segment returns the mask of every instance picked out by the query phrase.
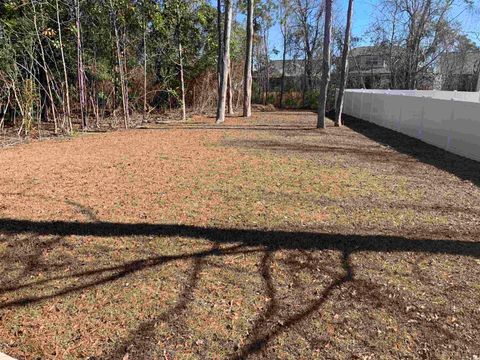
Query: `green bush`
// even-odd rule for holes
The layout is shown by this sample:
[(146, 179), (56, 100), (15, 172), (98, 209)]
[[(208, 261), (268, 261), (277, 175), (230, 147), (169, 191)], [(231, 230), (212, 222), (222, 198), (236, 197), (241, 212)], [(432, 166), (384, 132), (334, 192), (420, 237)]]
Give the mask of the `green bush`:
[(306, 93), (305, 98), (305, 106), (306, 108), (314, 110), (318, 108), (318, 104), (319, 92), (317, 91), (310, 91)]
[(284, 107), (289, 108), (297, 108), (301, 107), (301, 100), (289, 97), (290, 98), (286, 98), (283, 102), (284, 103)]

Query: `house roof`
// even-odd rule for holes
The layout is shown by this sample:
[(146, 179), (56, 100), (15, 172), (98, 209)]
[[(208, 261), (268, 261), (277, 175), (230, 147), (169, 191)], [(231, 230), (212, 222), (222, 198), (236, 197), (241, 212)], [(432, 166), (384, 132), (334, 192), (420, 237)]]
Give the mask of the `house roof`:
[[(303, 76), (304, 72), (304, 60), (285, 60), (285, 77), (296, 77)], [(282, 76), (282, 72), (283, 62), (282, 60), (271, 60), (270, 63), (270, 78), (278, 78)]]
[(354, 56), (355, 57), (360, 56), (371, 55), (374, 53), (378, 53), (379, 51), (379, 49), (374, 46), (364, 46), (360, 47), (352, 48), (350, 51), (350, 56)]
[[(388, 56), (390, 49), (389, 45), (381, 44), (382, 45), (364, 46), (358, 47), (350, 49), (350, 56), (356, 57), (360, 56), (364, 56), (379, 55)], [(402, 47), (398, 46), (393, 46), (393, 51), (397, 53), (402, 51), (403, 49)]]

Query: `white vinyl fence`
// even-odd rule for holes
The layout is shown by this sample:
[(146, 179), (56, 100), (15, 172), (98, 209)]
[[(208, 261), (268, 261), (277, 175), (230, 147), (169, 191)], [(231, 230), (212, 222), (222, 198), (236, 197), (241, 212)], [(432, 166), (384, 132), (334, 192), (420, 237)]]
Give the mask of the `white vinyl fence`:
[(403, 90), (377, 90), (347, 89), (345, 93), (343, 113), (397, 131), (448, 151), (480, 162), (480, 92), (462, 92)]

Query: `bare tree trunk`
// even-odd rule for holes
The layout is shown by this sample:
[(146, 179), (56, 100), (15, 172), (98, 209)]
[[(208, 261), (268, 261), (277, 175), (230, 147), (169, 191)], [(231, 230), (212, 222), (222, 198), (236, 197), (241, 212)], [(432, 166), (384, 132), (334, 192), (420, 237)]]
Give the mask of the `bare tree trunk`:
[[(58, 126), (56, 116), (56, 110), (52, 91), (50, 75), (47, 64), (44, 49), (40, 35), (37, 20), (35, 4), (34, 0), (31, 0), (33, 11), (33, 17), (35, 30), (37, 39), (39, 44), (43, 70), (45, 74), (46, 84), (49, 101), (51, 105), (52, 113), (54, 124), (54, 132), (57, 133), (58, 131)], [(46, 106), (46, 104), (43, 105)]]
[(389, 61), (390, 83), (390, 89), (395, 89), (396, 83), (396, 75), (395, 77), (396, 71), (394, 70), (393, 63), (394, 63), (393, 56), (394, 41), (396, 32), (397, 16), (398, 7), (396, 4), (395, 9), (395, 10), (393, 14), (392, 27), (392, 31), (390, 39), (389, 52)]
[(262, 104), (265, 105), (266, 105), (267, 101), (267, 77), (264, 70), (264, 72), (262, 75)]
[(223, 56), (221, 70), (220, 95), (218, 100), (216, 122), (220, 123), (224, 122), (225, 118), (225, 114), (228, 73), (228, 71), (230, 64), (230, 55), (229, 57), (230, 49), (231, 26), (233, 9), (232, 6), (232, 0), (225, 0), (225, 14), (224, 35)]
[[(92, 78), (91, 91), (90, 101), (91, 103), (93, 112), (95, 116), (95, 125), (98, 129), (99, 128), (100, 120), (100, 113), (98, 101), (98, 88), (97, 81), (93, 79)], [(96, 74), (97, 72), (97, 55), (96, 48), (93, 54), (93, 69)]]
[(304, 59), (304, 64), (302, 80), (302, 107), (306, 108), (306, 101), (307, 83), (307, 58), (305, 54)]
[(265, 106), (268, 102), (269, 93), (270, 87), (270, 71), (269, 64), (270, 66), (269, 57), (268, 44), (269, 40), (268, 35), (268, 29), (265, 29), (264, 34), (264, 40), (265, 60), (265, 66), (266, 64), (265, 73), (265, 78), (266, 76), (265, 83)]
[[(117, 112), (116, 110), (117, 108), (118, 85), (118, 76), (116, 66), (116, 64), (112, 64), (113, 82), (112, 93), (112, 105), (111, 103), (112, 114), (115, 121), (116, 123)], [(113, 47), (112, 48), (112, 59), (116, 57), (116, 46), (115, 46)]]
[(283, 103), (285, 84), (285, 75), (286, 55), (287, 39), (287, 35), (285, 32), (284, 36), (283, 47), (282, 66), (281, 85), (280, 96), (279, 103), (279, 107), (283, 109)]
[(129, 99), (128, 76), (128, 63), (127, 58), (128, 60), (127, 47), (127, 38), (126, 25), (124, 24), (123, 28), (122, 39), (123, 43), (122, 62), (124, 67), (123, 74), (124, 83), (124, 87), (125, 95), (124, 93), (125, 103), (125, 107), (126, 111), (125, 115), (127, 123), (128, 125), (130, 119), (129, 114)]
[[(146, 39), (147, 25), (145, 21), (144, 27), (145, 26), (143, 35), (144, 65), (144, 74), (143, 90), (144, 94), (143, 99), (143, 122), (145, 122), (147, 113), (147, 54)], [(182, 73), (182, 77), (183, 79), (183, 75)]]
[(353, 5), (354, 0), (349, 0), (348, 7), (346, 24), (345, 35), (342, 53), (342, 59), (340, 79), (339, 90), (336, 103), (335, 124), (337, 126), (342, 126), (342, 116), (344, 93), (345, 89), (347, 80), (348, 62), (349, 49), (350, 45), (351, 21), (352, 21)]
[(68, 77), (65, 58), (63, 45), (60, 19), (59, 10), (59, 4), (58, 0), (56, 0), (56, 12), (58, 28), (59, 42), (60, 50), (61, 54), (63, 71), (64, 79), (65, 94), (66, 104), (67, 130), (68, 132), (72, 132), (71, 110), (70, 101), (69, 86)]
[(10, 87), (8, 90), (8, 94), (7, 101), (0, 120), (0, 131), (3, 131), (4, 126), (5, 118), (8, 108), (10, 104), (10, 97), (11, 99), (10, 91)]
[(326, 128), (325, 119), (325, 112), (328, 88), (330, 77), (331, 64), (330, 53), (331, 34), (332, 26), (332, 4), (333, 0), (326, 0), (325, 9), (325, 26), (324, 31), (323, 54), (323, 59), (322, 76), (318, 108), (317, 128)]
[(254, 0), (248, 0), (247, 7), (248, 5), (247, 14), (247, 24), (246, 51), (245, 58), (244, 77), (243, 112), (243, 117), (251, 117), (251, 109), (252, 87), (252, 64), (253, 42), (253, 34), (254, 30), (253, 25), (253, 18)]
[(77, 29), (77, 64), (78, 84), (79, 98), (81, 123), (82, 129), (85, 129), (87, 125), (86, 116), (86, 109), (87, 103), (86, 103), (85, 80), (85, 75), (83, 61), (83, 53), (81, 37), (80, 7), (79, 0), (75, 0), (76, 27)]
[(227, 87), (227, 110), (229, 115), (234, 115), (233, 100), (233, 90), (232, 83), (231, 66), (231, 62), (228, 76)]
[(179, 61), (180, 72), (181, 92), (181, 98), (182, 105), (181, 103), (182, 111), (182, 120), (186, 122), (186, 114), (185, 93), (184, 75), (183, 66), (183, 57), (182, 46), (180, 41), (178, 41)]
[(99, 127), (100, 117), (98, 105), (97, 105), (95, 100), (96, 96), (96, 94), (95, 92), (90, 96), (90, 100), (95, 117), (95, 123), (97, 128)]
[(313, 83), (313, 54), (311, 50), (307, 50), (306, 53), (305, 73), (306, 75), (306, 91), (308, 95), (311, 91), (312, 91), (314, 86)]
[[(41, 129), (42, 115), (41, 113), (37, 113), (37, 121), (39, 138), (41, 139)], [(41, 106), (41, 98), (42, 100), (41, 93), (40, 89), (39, 87), (39, 92), (36, 103), (37, 103), (37, 108), (40, 108)], [(33, 106), (32, 107), (32, 112), (33, 110)], [(33, 80), (32, 83), (33, 85)], [(33, 101), (32, 104), (33, 105)]]
[(122, 99), (123, 110), (124, 116), (124, 126), (126, 130), (128, 127), (129, 114), (127, 101), (128, 97), (125, 80), (125, 73), (124, 75), (125, 68), (123, 62), (120, 43), (119, 32), (113, 5), (112, 0), (110, 0), (112, 11), (112, 17), (115, 36), (117, 56), (118, 67), (121, 85)]
[(222, 63), (223, 53), (223, 49), (222, 24), (221, 19), (222, 17), (221, 0), (217, 0), (217, 37), (218, 41), (217, 60), (217, 70), (218, 92), (218, 97), (220, 97), (221, 79)]

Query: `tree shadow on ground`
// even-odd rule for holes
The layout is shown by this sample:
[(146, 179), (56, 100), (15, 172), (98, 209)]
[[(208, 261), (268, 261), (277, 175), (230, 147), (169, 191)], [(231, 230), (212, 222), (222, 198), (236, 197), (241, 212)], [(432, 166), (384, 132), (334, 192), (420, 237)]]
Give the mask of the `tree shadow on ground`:
[[(399, 236), (377, 235), (333, 234), (325, 233), (246, 229), (213, 228), (197, 226), (169, 224), (152, 224), (144, 223), (132, 224), (126, 223), (98, 222), (39, 221), (8, 219), (2, 218), (0, 222), (0, 232), (14, 234), (33, 233), (39, 235), (70, 236), (68, 235), (103, 237), (124, 236), (176, 236), (199, 239), (206, 239), (219, 244), (237, 243), (246, 246), (261, 246), (272, 249), (334, 250), (395, 252), (402, 251), (437, 253), (477, 257), (480, 256), (480, 243), (471, 241), (422, 239), (414, 240)], [(217, 251), (213, 249), (209, 253)]]
[(394, 149), (399, 152), (410, 156), (426, 164), (432, 165), (441, 170), (446, 171), (464, 180), (470, 181), (475, 185), (480, 187), (480, 163), (452, 153), (428, 144), (416, 139), (392, 130), (347, 115), (343, 115), (344, 124), (352, 130), (369, 138), (370, 139)]
[[(57, 239), (70, 235), (99, 237), (138, 236), (182, 237), (192, 239), (208, 240), (212, 243), (209, 249), (175, 255), (152, 256), (115, 265), (67, 274), (0, 288), (0, 294), (47, 284), (58, 279), (85, 279), (72, 285), (56, 288), (51, 294), (17, 298), (0, 303), (0, 309), (10, 309), (40, 302), (113, 282), (140, 271), (161, 266), (171, 262), (183, 260), (191, 261), (191, 270), (175, 305), (166, 311), (140, 323), (137, 328), (124, 338), (118, 341), (105, 357), (109, 359), (120, 359), (127, 353), (138, 351), (135, 358), (149, 359), (156, 350), (155, 327), (158, 322), (179, 323), (185, 316), (188, 305), (193, 299), (202, 269), (207, 258), (238, 254), (263, 253), (258, 272), (262, 279), (265, 296), (270, 299), (268, 305), (254, 321), (245, 342), (237, 349), (231, 351), (231, 359), (242, 359), (261, 351), (278, 335), (289, 330), (319, 310), (332, 294), (346, 284), (355, 282), (354, 267), (351, 262), (351, 255), (360, 252), (407, 252), (425, 254), (447, 254), (467, 257), (480, 258), (480, 242), (446, 239), (410, 239), (399, 236), (377, 235), (351, 235), (307, 232), (214, 228), (179, 225), (110, 223), (97, 221), (88, 223), (57, 221), (50, 222), (7, 219), (0, 219), (0, 233), (7, 235), (30, 234), (37, 236), (51, 236)], [(343, 271), (329, 274), (332, 280), (315, 298), (299, 309), (282, 312), (278, 304), (278, 295), (272, 278), (271, 265), (275, 254), (282, 249), (304, 252), (323, 250), (334, 250), (340, 252)], [(367, 298), (382, 297), (382, 291), (373, 283), (362, 280), (355, 285), (360, 293)], [(292, 274), (298, 271), (299, 263), (293, 258), (286, 262)], [(386, 299), (387, 307), (394, 309), (403, 307)], [(305, 266), (313, 266), (313, 259), (307, 259)], [(35, 260), (30, 259), (29, 269), (36, 264)], [(328, 269), (322, 271), (328, 274)]]

